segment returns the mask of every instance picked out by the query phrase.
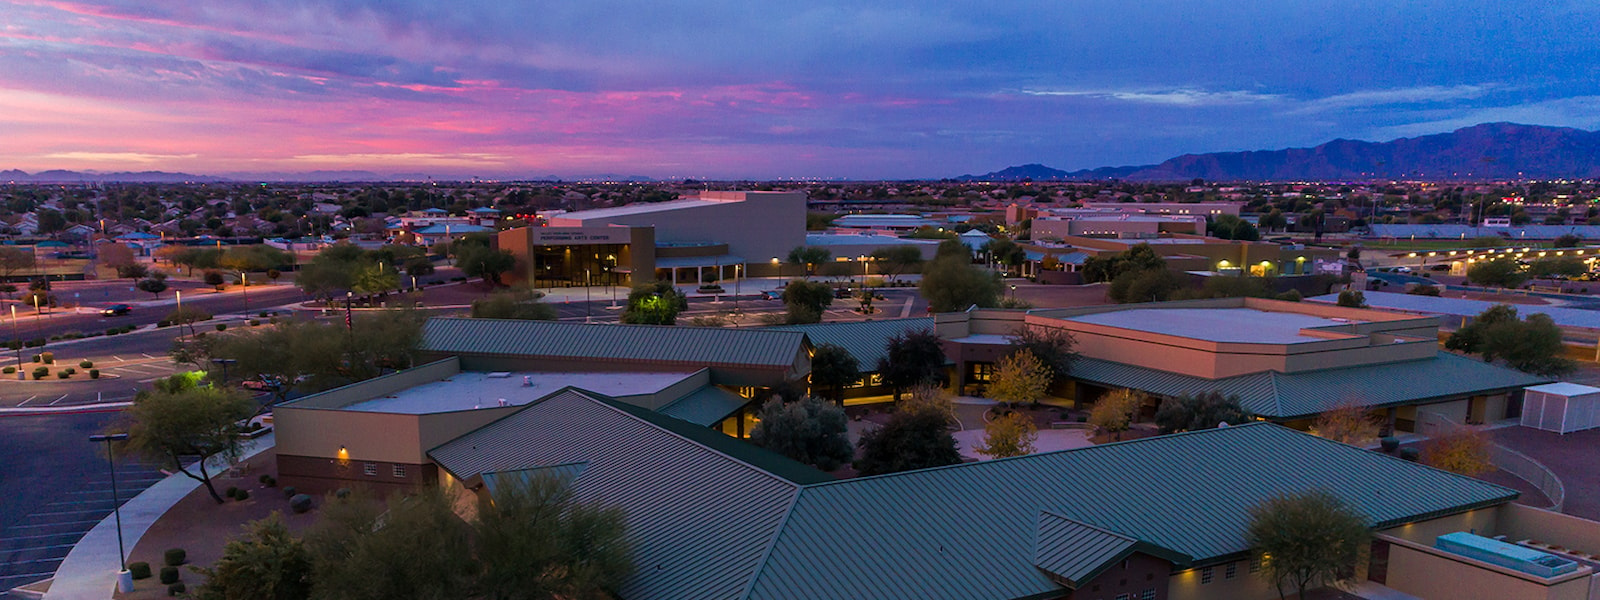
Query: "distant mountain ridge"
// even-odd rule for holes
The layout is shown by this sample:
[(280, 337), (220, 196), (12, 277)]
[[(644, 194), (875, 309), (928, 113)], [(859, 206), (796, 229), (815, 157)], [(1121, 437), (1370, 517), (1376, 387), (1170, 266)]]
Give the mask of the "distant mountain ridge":
[(1036, 164), (1013, 167), (983, 175), (965, 175), (956, 179), (965, 181), (1076, 180), (1185, 181), (1198, 178), (1214, 181), (1282, 181), (1305, 180), (1329, 181), (1374, 179), (1473, 180), (1533, 178), (1600, 178), (1600, 133), (1571, 128), (1501, 123), (1487, 123), (1439, 134), (1379, 142), (1338, 139), (1310, 148), (1180, 155), (1156, 165), (1105, 168), (1067, 172)]
[(296, 183), (439, 181), (469, 181), (479, 179), (526, 181), (607, 181), (652, 182), (657, 180), (646, 176), (606, 174), (574, 176), (540, 175), (484, 177), (445, 175), (432, 175), (425, 173), (399, 173), (383, 174), (362, 170), (322, 170), (303, 172), (227, 172), (221, 176), (201, 175), (156, 171), (134, 172), (110, 172), (50, 170), (33, 173), (14, 169), (0, 171), (0, 184), (17, 183), (232, 183), (259, 182)]
[(220, 177), (156, 171), (99, 173), (100, 172), (82, 172), (66, 170), (48, 170), (30, 174), (18, 169), (0, 171), (0, 183), (80, 183), (103, 182), (152, 183), (212, 183), (229, 181)]

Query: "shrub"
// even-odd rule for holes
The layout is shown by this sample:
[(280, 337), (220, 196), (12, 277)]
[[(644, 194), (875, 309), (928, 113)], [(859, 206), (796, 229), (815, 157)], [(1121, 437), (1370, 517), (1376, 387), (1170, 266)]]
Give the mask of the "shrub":
[(249, 499), (250, 495), (249, 490), (240, 489), (233, 498), (237, 501), (244, 501)]
[(42, 360), (42, 355), (38, 354), (34, 354), (33, 356), (32, 354), (31, 362), (35, 362), (35, 363), (43, 361)]
[(128, 569), (133, 579), (138, 580), (147, 579), (152, 576), (152, 572), (151, 567), (148, 562), (141, 561), (128, 564)]
[(219, 323), (215, 325), (216, 331), (221, 332), (227, 330), (227, 324)]
[(86, 369), (92, 368), (95, 364), (89, 360), (83, 360), (79, 362), (79, 367)]
[(70, 378), (71, 374), (63, 370), (56, 373), (58, 379), (66, 379)]
[(1420, 450), (1414, 446), (1412, 447), (1407, 447), (1399, 449), (1399, 456), (1403, 459), (1415, 462), (1420, 458)]
[(351, 495), (352, 491), (348, 488), (339, 488), (335, 493), (335, 497), (341, 499), (346, 499)]
[(264, 484), (269, 480), (271, 476), (267, 474), (262, 474), (258, 476), (258, 482)]
[(266, 311), (263, 311), (258, 314), (259, 317), (266, 318), (270, 316), (270, 313)]
[(312, 508), (312, 500), (311, 496), (304, 494), (297, 494), (292, 497), (289, 502), (291, 510), (295, 513), (299, 514), (307, 512)]
[(283, 491), (285, 498), (291, 498), (297, 495), (297, 489), (293, 486), (287, 486), (283, 488)]
[(225, 491), (224, 496), (228, 498), (235, 498), (240, 491), (240, 489), (236, 487), (230, 486)]
[(110, 328), (105, 331), (105, 335), (110, 336), (117, 335), (121, 333), (121, 328)]
[(54, 356), (53, 352), (48, 352), (48, 351), (40, 354), (41, 359), (44, 364), (53, 364), (55, 356)]
[(96, 379), (100, 378), (100, 371), (97, 369), (90, 369), (88, 373), (91, 379)]
[(268, 476), (263, 483), (265, 487), (272, 488), (277, 486), (277, 480), (273, 477)]
[(1399, 442), (1398, 438), (1391, 436), (1381, 438), (1380, 443), (1382, 448), (1385, 452), (1392, 453), (1397, 450), (1399, 446)]
[(17, 371), (16, 367), (8, 366), (3, 369), (4, 374), (13, 374)]
[(49, 369), (46, 367), (40, 366), (42, 367), (37, 367), (32, 371), (32, 375), (33, 379), (38, 380), (48, 375)]
[(37, 338), (30, 340), (27, 344), (28, 347), (42, 347), (45, 343), (45, 339), (41, 338)]
[(248, 431), (252, 432), (262, 430), (263, 426), (261, 422), (251, 422), (248, 427)]
[(248, 325), (252, 327), (255, 327), (261, 325), (260, 321), (255, 319), (252, 319), (248, 321)]
[(168, 585), (178, 583), (180, 577), (179, 570), (174, 566), (161, 567), (159, 579), (160, 583)]
[(184, 583), (178, 582), (179, 583), (174, 583), (167, 586), (167, 595), (171, 597), (182, 597), (186, 592), (186, 587)]
[(78, 368), (74, 367), (67, 367), (62, 371), (70, 375), (76, 374)]
[(168, 320), (162, 320), (157, 322), (157, 328), (163, 328), (171, 326), (172, 322)]
[(174, 548), (164, 551), (164, 563), (169, 566), (178, 566), (184, 564), (187, 558), (186, 550), (179, 548)]

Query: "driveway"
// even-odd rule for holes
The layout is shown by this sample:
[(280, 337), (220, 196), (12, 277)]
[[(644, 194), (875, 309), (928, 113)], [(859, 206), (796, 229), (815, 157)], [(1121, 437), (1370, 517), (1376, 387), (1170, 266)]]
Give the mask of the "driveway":
[(1592, 520), (1600, 518), (1600, 480), (1595, 471), (1595, 457), (1600, 454), (1600, 428), (1563, 435), (1519, 426), (1502, 428), (1491, 431), (1494, 441), (1541, 462), (1559, 477), (1565, 486), (1566, 498), (1563, 512)]

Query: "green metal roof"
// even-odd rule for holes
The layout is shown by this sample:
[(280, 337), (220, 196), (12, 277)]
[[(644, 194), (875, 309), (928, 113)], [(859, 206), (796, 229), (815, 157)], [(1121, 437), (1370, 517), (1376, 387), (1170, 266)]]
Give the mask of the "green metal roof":
[[(432, 459), (460, 480), (477, 475), (588, 463), (572, 486), (575, 500), (619, 507), (625, 514), (627, 533), (633, 543), (637, 573), (622, 585), (621, 596), (632, 599), (658, 598), (719, 600), (738, 597), (745, 589), (783, 521), (799, 485), (657, 425), (658, 421), (676, 421), (667, 417), (643, 418), (647, 411), (569, 388), (533, 403), (520, 410), (430, 451)], [(721, 435), (680, 421), (682, 428)]]
[(573, 463), (508, 471), (482, 473), (481, 477), (491, 497), (499, 496), (499, 490), (508, 484), (526, 484), (532, 482), (535, 478), (543, 476), (552, 477), (570, 482), (577, 479), (588, 466), (587, 462)]
[(437, 353), (628, 361), (693, 365), (697, 368), (711, 366), (785, 368), (794, 366), (804, 350), (805, 338), (802, 333), (751, 329), (681, 327), (667, 326), (567, 323), (547, 321), (454, 318), (434, 318), (425, 323), (421, 350)]
[(893, 319), (871, 321), (827, 323), (774, 327), (768, 329), (781, 331), (804, 332), (814, 346), (829, 344), (840, 346), (857, 359), (859, 368), (864, 372), (875, 372), (880, 359), (885, 357), (887, 344), (892, 337), (906, 332), (934, 328), (934, 320), (930, 317)]
[(1551, 381), (1547, 378), (1532, 375), (1441, 350), (1434, 358), (1426, 359), (1288, 373), (1270, 371), (1218, 379), (1179, 374), (1105, 360), (1082, 357), (1074, 363), (1071, 373), (1072, 378), (1108, 386), (1130, 388), (1171, 397), (1215, 391), (1238, 396), (1244, 408), (1260, 416), (1277, 419), (1288, 419), (1316, 415), (1350, 401), (1373, 407), (1409, 404), (1431, 400), (1518, 389)]
[(1111, 532), (1046, 511), (1040, 513), (1034, 551), (1034, 565), (1073, 589), (1077, 589), (1113, 565), (1136, 551), (1144, 551), (1178, 564), (1190, 562), (1188, 557), (1154, 548), (1137, 540)]
[(1244, 555), (1249, 508), (1277, 494), (1324, 487), (1356, 507), (1380, 528), (1511, 501), (1519, 494), (1512, 490), (1262, 422), (1072, 450), (814, 485), (803, 488), (747, 598), (755, 600), (798, 598), (1018, 598), (1061, 591), (1051, 576), (1037, 566), (1038, 514), (1043, 511), (1193, 558), (1198, 565)]
[(746, 398), (717, 386), (709, 385), (692, 392), (657, 409), (659, 413), (687, 422), (703, 426), (711, 426), (732, 414), (751, 401)]

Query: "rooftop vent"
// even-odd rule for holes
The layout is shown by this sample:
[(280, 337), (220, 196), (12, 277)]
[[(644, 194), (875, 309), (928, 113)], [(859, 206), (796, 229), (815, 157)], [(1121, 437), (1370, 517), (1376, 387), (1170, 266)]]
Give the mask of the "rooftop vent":
[(508, 372), (491, 372), (486, 374), (486, 378), (494, 379), (498, 379), (509, 378), (512, 374)]
[(1529, 548), (1508, 543), (1465, 532), (1456, 532), (1437, 537), (1434, 547), (1459, 555), (1542, 577), (1549, 578), (1576, 571), (1579, 566), (1575, 561)]

